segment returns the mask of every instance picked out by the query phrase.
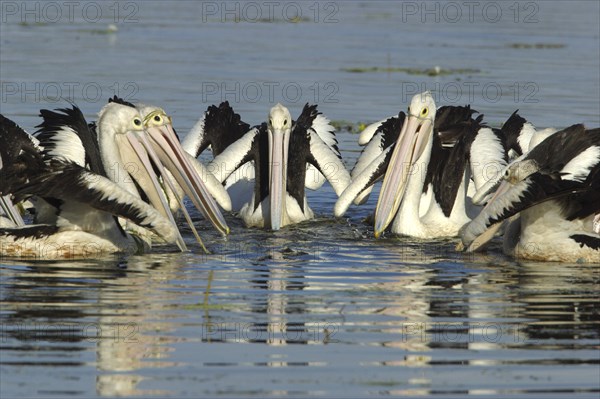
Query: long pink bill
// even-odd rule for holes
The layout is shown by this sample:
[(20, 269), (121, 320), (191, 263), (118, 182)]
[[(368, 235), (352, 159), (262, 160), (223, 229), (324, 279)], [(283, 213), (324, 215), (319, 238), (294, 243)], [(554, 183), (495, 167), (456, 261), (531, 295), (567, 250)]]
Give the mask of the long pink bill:
[(429, 119), (422, 120), (416, 117), (411, 115), (407, 119), (402, 128), (391, 157), (383, 182), (375, 212), (375, 228), (374, 234), (377, 239), (380, 236), (393, 220), (401, 204), (412, 168), (416, 161), (422, 154), (430, 137), (432, 125)]
[(269, 132), (270, 182), (269, 190), (270, 206), (270, 218), (272, 230), (280, 230), (282, 223), (282, 218), (285, 213), (285, 203), (287, 195), (286, 183), (287, 181), (287, 164), (288, 154), (289, 136), (280, 131)]
[[(153, 153), (152, 148), (149, 149), (140, 143), (135, 133), (129, 132), (126, 136), (132, 150), (137, 159), (144, 168), (137, 168), (138, 170), (134, 171), (133, 176), (141, 187), (153, 206), (164, 216), (170, 220), (177, 230), (178, 236), (176, 242), (181, 251), (187, 251), (187, 247), (176, 225), (172, 212), (171, 212), (163, 189), (160, 184), (150, 161), (148, 154)], [(126, 159), (133, 159), (129, 155)], [(121, 145), (120, 148), (126, 148)]]
[(229, 234), (229, 228), (214, 199), (210, 194), (196, 170), (189, 162), (170, 124), (158, 127), (151, 127), (146, 130), (150, 139), (151, 144), (162, 163), (175, 179), (185, 194), (189, 197), (200, 212), (224, 235)]

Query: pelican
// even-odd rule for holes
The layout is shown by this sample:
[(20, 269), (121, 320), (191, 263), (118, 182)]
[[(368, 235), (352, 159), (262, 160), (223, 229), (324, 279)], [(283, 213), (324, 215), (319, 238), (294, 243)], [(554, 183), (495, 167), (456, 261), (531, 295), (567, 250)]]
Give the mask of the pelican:
[(212, 105), (207, 108), (201, 119), (197, 122), (186, 136), (182, 142), (182, 146), (184, 150), (195, 157), (198, 157), (206, 149), (210, 146), (214, 158), (220, 154), (230, 145), (239, 139), (250, 130), (250, 125), (242, 121), (240, 115), (235, 113), (227, 101), (224, 101), (218, 106)]
[[(210, 146), (213, 158), (219, 155), (232, 144), (241, 138), (251, 129), (250, 125), (242, 121), (240, 115), (235, 112), (226, 100), (217, 106), (213, 105), (208, 107), (203, 116), (193, 127), (182, 142), (185, 151), (197, 158), (206, 149)], [(250, 162), (230, 176), (224, 183), (232, 198), (234, 210), (239, 211), (244, 204), (250, 199), (246, 194), (250, 193), (253, 186), (254, 172), (254, 163)], [(335, 136), (335, 129), (324, 115), (319, 112), (312, 122), (311, 127), (317, 134), (331, 149), (337, 156), (341, 157)], [(320, 171), (308, 162), (305, 180), (305, 187), (311, 190), (316, 190), (322, 186), (326, 179)]]
[[(212, 223), (224, 234), (228, 233), (228, 228), (212, 197), (208, 194), (196, 171), (191, 167), (182, 153), (180, 145), (174, 133), (161, 123), (149, 124), (134, 106), (115, 97), (106, 104), (99, 113), (97, 123), (88, 128), (79, 110), (61, 110), (63, 115), (44, 110), (40, 111), (45, 120), (37, 134), (48, 156), (67, 158), (80, 165), (89, 167), (95, 173), (104, 174), (132, 194), (149, 202), (163, 215), (175, 223), (171, 208), (175, 201), (174, 197), (180, 201), (182, 193), (186, 193)], [(181, 207), (200, 245), (205, 249), (203, 244), (184, 208)], [(187, 249), (184, 241), (182, 237), (177, 242), (182, 251)], [(175, 190), (179, 196), (165, 196)], [(156, 174), (155, 170), (162, 171), (160, 179)], [(170, 186), (177, 187), (167, 192)], [(163, 118), (162, 114), (155, 117)], [(176, 182), (172, 182), (173, 176)], [(216, 186), (220, 186), (215, 180)], [(134, 224), (131, 228), (137, 228)]]
[[(196, 159), (210, 146), (213, 158), (219, 155), (229, 146), (238, 140), (251, 129), (250, 125), (242, 121), (240, 115), (235, 112), (226, 100), (217, 106), (210, 105), (199, 120), (185, 137), (182, 142), (182, 146), (186, 152)], [(242, 206), (250, 200), (254, 177), (254, 163), (250, 162), (230, 176), (223, 184), (230, 195), (232, 204), (231, 209), (239, 212)]]
[(505, 133), (505, 147), (508, 153), (509, 159), (513, 160), (529, 151), (548, 137), (558, 131), (556, 128), (548, 128), (539, 130), (519, 114), (517, 109), (504, 124), (502, 129)]
[(128, 253), (146, 251), (152, 245), (148, 236), (126, 233), (114, 216), (125, 218), (156, 234), (168, 243), (176, 243), (180, 237), (176, 226), (150, 206), (106, 178), (93, 172), (66, 158), (48, 157), (45, 149), (39, 146), (38, 142), (12, 121), (0, 116), (0, 141), (11, 144), (0, 151), (3, 166), (0, 170), (0, 195), (9, 195), (19, 201), (37, 195), (55, 207), (55, 224), (39, 224), (0, 229), (0, 256), (52, 259), (95, 257), (113, 253)]
[[(510, 162), (519, 161), (523, 160), (532, 149), (559, 130), (552, 128), (547, 128), (539, 130), (524, 118), (517, 113), (517, 109), (503, 125), (501, 129), (503, 145), (506, 155), (506, 159)], [(496, 187), (506, 172), (507, 163), (501, 168), (500, 173), (496, 173), (480, 183), (475, 185), (472, 194), (472, 203), (478, 205), (483, 204), (491, 197), (492, 189)]]
[(182, 197), (186, 194), (199, 211), (212, 223), (214, 227), (224, 235), (229, 234), (229, 229), (222, 215), (215, 202), (215, 198), (224, 210), (231, 210), (231, 201), (227, 193), (213, 175), (199, 162), (184, 151), (173, 128), (171, 119), (162, 108), (151, 105), (141, 104), (134, 105), (115, 96), (109, 100), (109, 104), (114, 103), (138, 110), (143, 119), (145, 131), (137, 133), (137, 138), (143, 145), (148, 157), (143, 157), (145, 163), (152, 162), (152, 166), (159, 170), (164, 193), (168, 196), (167, 201), (172, 212), (181, 210), (200, 243), (199, 237), (183, 204)]
[[(216, 204), (215, 200), (227, 211), (231, 210), (231, 200), (227, 192), (216, 178), (198, 160), (183, 149), (173, 128), (171, 119), (162, 108), (150, 105), (137, 104), (136, 107), (144, 118), (144, 122), (149, 142), (160, 159), (154, 159), (156, 165), (165, 164), (167, 169), (163, 174), (174, 178), (179, 184), (167, 184), (166, 188), (171, 197), (175, 197), (177, 201), (171, 203), (171, 209), (175, 212), (178, 208), (186, 214), (181, 198), (185, 192), (194, 204), (217, 229), (224, 235), (229, 234), (229, 228)], [(146, 143), (146, 137), (142, 134), (141, 139)], [(166, 178), (167, 183), (172, 179)]]
[(507, 167), (494, 195), (479, 215), (465, 227), (461, 234), (462, 243), (458, 249), (465, 248), (469, 252), (478, 250), (491, 240), (503, 221), (520, 214), (520, 221), (511, 225), (504, 236), (504, 252), (516, 258), (546, 261), (579, 262), (600, 263), (600, 236), (593, 222), (600, 210), (600, 129), (587, 130), (582, 124), (572, 126), (551, 135), (522, 158), (513, 162)]
[(476, 112), (468, 107), (442, 107), (436, 112), (435, 102), (429, 91), (413, 97), (407, 116), (403, 111), (397, 116), (375, 124), (367, 128), (359, 138), (359, 143), (368, 143), (357, 162), (352, 174), (353, 180), (336, 203), (334, 211), (336, 216), (342, 216), (353, 201), (357, 204), (364, 202), (375, 182), (384, 175), (384, 179), (375, 213), (375, 236), (379, 237), (390, 224), (393, 233), (422, 238), (431, 238), (457, 235), (460, 228), (474, 216), (474, 210), (467, 201), (467, 190), (471, 176), (478, 187), (484, 184), (487, 178), (485, 169), (493, 165), (492, 169), (499, 170), (506, 164), (506, 155), (500, 130), (489, 128), (481, 123), (482, 115), (473, 120), (472, 114)]
[(313, 211), (309, 208), (305, 194), (307, 164), (313, 165), (331, 184), (338, 196), (350, 182), (350, 177), (343, 164), (336, 146), (335, 136), (326, 142), (316, 130), (325, 128), (329, 132), (333, 131), (332, 126), (324, 127), (316, 105), (310, 106), (306, 104), (299, 118), (293, 123), (289, 110), (280, 103), (271, 108), (267, 122), (253, 128), (235, 142), (229, 146), (208, 165), (220, 181), (224, 182), (234, 172), (250, 162), (254, 162), (254, 188), (249, 199), (241, 209), (240, 214), (247, 226), (266, 227), (277, 231), (283, 226), (314, 218)]
[[(56, 112), (47, 110), (40, 111), (43, 121), (35, 135), (43, 149), (44, 156), (49, 159), (56, 159), (71, 162), (88, 169), (94, 173), (105, 176), (134, 196), (147, 200), (165, 217), (175, 226), (175, 221), (168, 207), (166, 199), (156, 175), (148, 160), (147, 152), (152, 149), (145, 149), (138, 136), (144, 129), (143, 119), (135, 108), (112, 102), (101, 108), (97, 124), (88, 124), (78, 107), (60, 109)], [(52, 224), (56, 223), (55, 205), (43, 200), (36, 202), (36, 222)], [(179, 235), (177, 243), (182, 251), (187, 249), (184, 239)], [(124, 229), (139, 229), (139, 225), (126, 225)]]

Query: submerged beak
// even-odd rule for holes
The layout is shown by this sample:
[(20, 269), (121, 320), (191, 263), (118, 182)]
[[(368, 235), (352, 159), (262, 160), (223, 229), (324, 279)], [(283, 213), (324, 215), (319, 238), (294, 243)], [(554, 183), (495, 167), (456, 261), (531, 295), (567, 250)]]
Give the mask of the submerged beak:
[[(164, 124), (166, 125), (150, 127), (146, 129), (151, 146), (158, 156), (158, 158), (175, 179), (184, 192), (192, 201), (198, 210), (224, 235), (229, 234), (229, 228), (215, 201), (209, 192), (196, 170), (190, 163), (170, 124)], [(168, 179), (168, 176), (163, 176), (164, 179)]]
[(270, 217), (272, 230), (280, 230), (282, 223), (282, 217), (285, 212), (285, 208), (287, 173), (288, 147), (289, 143), (289, 133), (285, 133), (280, 130), (268, 131), (269, 148), (269, 166), (270, 184), (269, 188), (270, 200)]
[[(497, 231), (501, 228), (504, 223), (502, 222), (498, 222), (488, 227), (483, 233), (482, 233), (469, 242), (469, 237), (463, 237), (464, 244), (470, 244), (466, 248), (466, 252), (474, 252), (484, 247), (487, 243), (493, 239)], [(507, 180), (503, 180), (495, 193), (480, 213), (483, 214), (486, 210), (492, 206), (497, 199), (502, 197), (512, 186)]]
[(410, 172), (413, 166), (423, 153), (429, 140), (433, 126), (431, 119), (421, 119), (410, 114), (403, 125), (398, 140), (395, 145), (383, 182), (377, 205), (375, 212), (375, 237), (378, 238), (391, 222), (395, 216), (400, 206), (406, 187)]

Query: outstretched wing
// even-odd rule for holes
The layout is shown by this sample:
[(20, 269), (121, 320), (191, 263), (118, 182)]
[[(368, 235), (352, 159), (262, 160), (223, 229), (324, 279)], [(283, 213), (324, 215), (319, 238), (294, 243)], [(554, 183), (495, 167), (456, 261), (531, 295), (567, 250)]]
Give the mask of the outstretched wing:
[[(398, 115), (368, 126), (363, 133), (369, 129), (373, 132), (365, 136), (361, 135), (359, 139), (359, 145), (362, 139), (366, 139), (366, 136), (371, 136), (366, 146), (362, 151), (351, 173), (352, 180), (356, 180), (360, 174), (376, 159), (388, 148), (394, 144), (398, 139), (401, 129), (406, 117), (405, 112), (400, 112)], [(372, 184), (365, 187), (364, 191), (354, 198), (354, 203), (357, 205), (364, 203), (368, 198), (372, 189)], [(372, 127), (376, 127), (375, 131)]]
[[(600, 213), (600, 129), (585, 131), (582, 125), (574, 125), (550, 137), (527, 154), (525, 158), (516, 162), (527, 162), (538, 170), (514, 184), (505, 181), (501, 184), (493, 198), (482, 211), (464, 230), (462, 236), (463, 242), (469, 244), (486, 231), (489, 227), (531, 207), (550, 200), (557, 200), (561, 207), (563, 216), (567, 221)], [(564, 156), (557, 156), (555, 149), (560, 148), (563, 153), (568, 155), (569, 160), (565, 165)], [(554, 153), (549, 149), (554, 148)]]
[[(322, 142), (341, 160), (341, 154), (338, 147), (338, 142), (335, 133), (335, 127), (332, 126), (330, 120), (317, 110), (317, 105), (310, 105), (306, 103), (299, 117), (294, 123), (292, 135), (304, 135), (311, 131), (315, 132)], [(318, 190), (324, 183), (326, 178), (318, 169), (315, 165), (308, 163), (306, 170), (305, 183), (304, 181), (305, 188), (312, 190)]]
[(334, 213), (337, 218), (343, 215), (351, 204), (357, 197), (360, 194), (373, 185), (376, 181), (384, 176), (388, 168), (394, 146), (391, 146), (387, 148), (372, 161), (367, 167), (363, 168), (362, 172), (353, 178), (352, 181), (340, 196), (334, 208)]
[[(13, 121), (1, 114), (0, 115), (0, 142), (4, 143), (0, 147), (0, 170), (4, 165), (8, 165), (14, 162), (21, 153), (26, 152), (32, 154), (39, 154), (42, 150), (39, 145), (39, 141), (29, 134)], [(41, 155), (38, 157), (41, 163)], [(5, 143), (11, 143), (9, 145)]]
[(250, 125), (242, 121), (240, 115), (235, 112), (226, 100), (218, 106), (212, 105), (208, 107), (203, 116), (193, 127), (182, 142), (182, 146), (184, 150), (195, 157), (197, 157), (210, 145), (212, 149), (213, 156), (219, 155), (229, 146), (246, 134), (250, 129)]
[(314, 131), (310, 131), (310, 151), (309, 162), (316, 167), (321, 174), (328, 180), (338, 196), (344, 191), (351, 182), (350, 174), (349, 174), (340, 158), (339, 153), (328, 144), (323, 141), (320, 136)]
[(230, 145), (220, 154), (213, 159), (207, 166), (208, 171), (214, 175), (218, 181), (222, 183), (237, 170), (246, 163), (256, 160), (257, 141), (260, 135), (261, 131), (266, 131), (266, 124), (250, 129), (244, 136)]
[(97, 139), (96, 132), (91, 130), (80, 109), (73, 105), (73, 108), (65, 108), (52, 111), (43, 109), (39, 113), (43, 120), (35, 134), (41, 145), (44, 149), (43, 153), (46, 158), (60, 158), (77, 164), (81, 166), (88, 166), (93, 172), (104, 176), (105, 172), (100, 155), (99, 146)]
[(22, 199), (33, 195), (41, 197), (56, 198), (64, 202), (75, 201), (90, 207), (90, 212), (94, 209), (116, 216), (125, 218), (142, 227), (150, 229), (167, 241), (171, 243), (175, 242), (178, 236), (176, 227), (155, 209), (106, 178), (96, 174), (74, 163), (68, 163), (61, 160), (50, 160), (45, 169), (29, 173), (26, 183), (8, 187), (16, 198)]

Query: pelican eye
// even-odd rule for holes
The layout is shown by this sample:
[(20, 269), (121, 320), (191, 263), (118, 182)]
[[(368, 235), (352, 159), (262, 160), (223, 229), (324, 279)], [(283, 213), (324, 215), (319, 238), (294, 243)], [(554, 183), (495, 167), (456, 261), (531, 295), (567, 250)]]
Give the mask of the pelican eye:
[(271, 117), (269, 120), (269, 125), (271, 125), (272, 127), (273, 123)]
[(141, 119), (137, 118), (133, 118), (135, 119), (133, 121), (134, 125), (139, 126), (143, 125), (142, 124), (142, 123)]
[(153, 117), (154, 121), (159, 122), (163, 121), (162, 120), (162, 117), (161, 119), (160, 115), (157, 115)]
[(287, 119), (284, 119), (283, 125), (286, 126), (287, 124)]
[(428, 107), (425, 107), (421, 110), (420, 117), (422, 117), (422, 118), (427, 116), (428, 114)]

